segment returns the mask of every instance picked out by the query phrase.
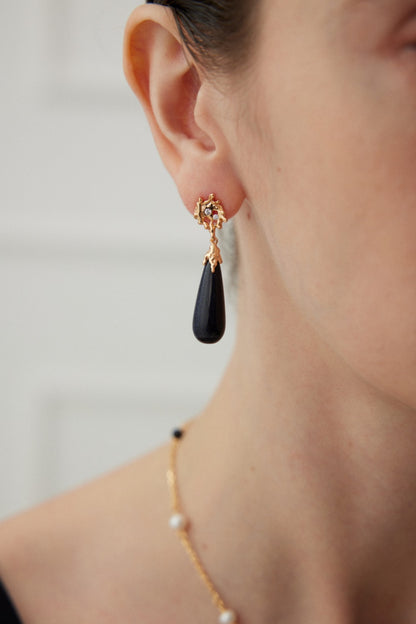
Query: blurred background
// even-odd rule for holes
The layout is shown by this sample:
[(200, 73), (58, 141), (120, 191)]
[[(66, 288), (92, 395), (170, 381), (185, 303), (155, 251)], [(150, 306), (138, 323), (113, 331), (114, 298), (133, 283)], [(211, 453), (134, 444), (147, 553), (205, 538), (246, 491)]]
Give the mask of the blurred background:
[(17, 0), (0, 4), (0, 486), (0, 519), (15, 513), (106, 472), (141, 455), (169, 439), (170, 428), (199, 413), (217, 384), (231, 354), (235, 329), (232, 304), (228, 295), (226, 337), (216, 345), (201, 345), (194, 339), (190, 324), (209, 236), (184, 209), (175, 188), (159, 159), (144, 116), (123, 75), (121, 54), (124, 24), (137, 3), (131, 0)]

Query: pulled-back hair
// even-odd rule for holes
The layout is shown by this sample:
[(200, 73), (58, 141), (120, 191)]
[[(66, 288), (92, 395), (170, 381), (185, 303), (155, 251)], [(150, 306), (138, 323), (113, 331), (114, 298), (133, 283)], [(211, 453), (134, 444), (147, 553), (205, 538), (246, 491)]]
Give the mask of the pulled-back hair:
[(163, 5), (172, 10), (182, 39), (193, 57), (209, 71), (231, 72), (240, 69), (247, 64), (253, 43), (254, 35), (253, 31), (256, 0), (147, 0), (148, 3)]

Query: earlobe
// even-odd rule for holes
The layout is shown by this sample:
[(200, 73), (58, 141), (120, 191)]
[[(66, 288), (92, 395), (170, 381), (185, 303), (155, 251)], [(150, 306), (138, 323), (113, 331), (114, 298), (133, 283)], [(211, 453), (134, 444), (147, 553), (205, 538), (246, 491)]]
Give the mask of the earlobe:
[(166, 167), (174, 179), (187, 209), (193, 213), (198, 197), (207, 197), (212, 193), (221, 198), (228, 218), (236, 213), (244, 199), (244, 192), (238, 179), (235, 175), (229, 159), (226, 142), (216, 121), (214, 108), (206, 104), (206, 79), (202, 77), (195, 63), (184, 48), (171, 10), (158, 5), (145, 5), (137, 8), (130, 17), (126, 27), (124, 43), (124, 70), (128, 82), (142, 104), (148, 118), (157, 147)]

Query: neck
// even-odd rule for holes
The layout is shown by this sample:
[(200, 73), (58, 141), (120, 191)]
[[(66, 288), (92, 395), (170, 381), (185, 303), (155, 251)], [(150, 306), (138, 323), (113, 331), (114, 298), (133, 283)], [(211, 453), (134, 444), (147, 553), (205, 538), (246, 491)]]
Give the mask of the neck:
[(206, 557), (217, 585), (229, 588), (228, 600), (251, 622), (277, 621), (279, 613), (313, 622), (328, 623), (407, 621), (410, 616), (416, 619), (415, 583), (416, 501), (416, 411), (383, 394), (359, 376), (319, 338), (317, 331), (300, 315), (280, 286), (273, 295), (270, 274), (266, 285), (244, 275), (240, 295), (240, 322), (235, 351), (225, 376), (214, 398), (190, 429), (178, 460), (178, 476), (185, 501), (193, 501), (190, 512), (195, 528), (195, 544), (207, 542)]

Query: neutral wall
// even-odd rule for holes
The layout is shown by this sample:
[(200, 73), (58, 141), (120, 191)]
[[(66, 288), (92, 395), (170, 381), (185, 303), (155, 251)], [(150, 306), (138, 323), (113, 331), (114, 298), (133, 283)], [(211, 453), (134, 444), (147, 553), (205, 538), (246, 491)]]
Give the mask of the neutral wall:
[(171, 427), (196, 414), (204, 405), (226, 365), (232, 347), (234, 328), (232, 317), (225, 340), (212, 347), (196, 343), (190, 328), (193, 306), (202, 269), (201, 260), (208, 246), (207, 235), (184, 209), (173, 184), (160, 163), (140, 107), (126, 85), (121, 66), (122, 33), (126, 19), (136, 4), (130, 0), (20, 0), (0, 3), (0, 294), (0, 518), (10, 515), (137, 457), (167, 440)]

